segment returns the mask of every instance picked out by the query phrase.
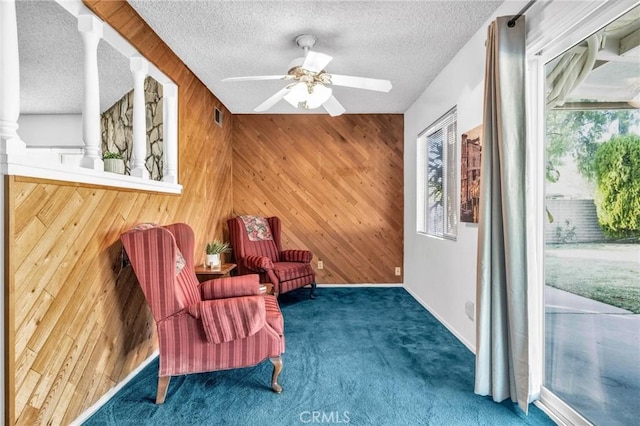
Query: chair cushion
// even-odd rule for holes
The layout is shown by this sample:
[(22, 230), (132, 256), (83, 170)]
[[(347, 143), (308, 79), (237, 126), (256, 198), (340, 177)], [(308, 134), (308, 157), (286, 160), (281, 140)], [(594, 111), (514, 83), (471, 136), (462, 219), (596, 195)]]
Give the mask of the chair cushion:
[(280, 310), (276, 297), (272, 295), (265, 295), (264, 297), (266, 312), (266, 322), (277, 332), (282, 336), (284, 329), (284, 323), (283, 316)]
[(273, 237), (267, 221), (264, 217), (251, 215), (242, 215), (240, 217), (244, 223), (248, 237), (250, 241), (256, 241), (273, 240)]
[[(265, 325), (266, 314), (264, 297), (259, 296), (246, 296), (233, 298), (204, 301), (199, 303), (198, 313), (202, 321), (205, 334), (209, 343), (220, 343), (245, 338), (254, 334)], [(192, 309), (188, 309), (191, 314)]]
[(259, 277), (256, 273), (250, 275), (228, 277), (224, 277), (206, 281), (200, 285), (202, 300), (208, 300), (245, 296), (260, 295)]
[(313, 270), (309, 264), (307, 264), (296, 262), (275, 262), (273, 270), (276, 275), (281, 282), (295, 279), (314, 274)]
[(280, 260), (286, 262), (291, 262), (310, 263), (313, 255), (311, 251), (305, 250), (283, 250), (280, 254)]

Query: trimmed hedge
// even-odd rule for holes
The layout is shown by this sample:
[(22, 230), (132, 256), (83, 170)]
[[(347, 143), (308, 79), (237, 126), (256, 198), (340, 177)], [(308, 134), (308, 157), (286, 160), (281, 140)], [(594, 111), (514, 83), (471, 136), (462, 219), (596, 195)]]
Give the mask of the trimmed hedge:
[(595, 155), (596, 189), (595, 200), (599, 222), (605, 234), (614, 238), (621, 238), (640, 237), (640, 135), (624, 135), (614, 137), (608, 141), (601, 144), (598, 148)]

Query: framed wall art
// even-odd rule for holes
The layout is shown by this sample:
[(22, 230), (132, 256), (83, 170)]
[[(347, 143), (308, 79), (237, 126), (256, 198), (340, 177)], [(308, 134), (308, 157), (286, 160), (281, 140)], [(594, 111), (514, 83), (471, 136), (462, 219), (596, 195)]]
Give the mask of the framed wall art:
[(460, 213), (460, 222), (478, 223), (480, 184), (482, 141), (481, 139), (483, 128), (482, 124), (462, 134), (461, 155), (461, 190)]

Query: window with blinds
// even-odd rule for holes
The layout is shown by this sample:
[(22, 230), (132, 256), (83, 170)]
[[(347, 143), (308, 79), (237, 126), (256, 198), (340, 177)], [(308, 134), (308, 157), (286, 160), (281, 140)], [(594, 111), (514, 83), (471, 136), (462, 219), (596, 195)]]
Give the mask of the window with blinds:
[(418, 136), (417, 201), (417, 231), (428, 235), (455, 240), (457, 235), (457, 127), (456, 108), (453, 108)]

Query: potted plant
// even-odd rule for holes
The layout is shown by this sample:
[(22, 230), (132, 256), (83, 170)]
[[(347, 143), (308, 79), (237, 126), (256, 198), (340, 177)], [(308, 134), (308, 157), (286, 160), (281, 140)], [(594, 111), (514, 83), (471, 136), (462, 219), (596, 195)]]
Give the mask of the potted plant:
[(221, 242), (217, 240), (213, 240), (215, 241), (207, 243), (206, 248), (206, 261), (205, 265), (210, 267), (212, 269), (221, 269), (221, 263), (220, 254), (222, 253), (229, 252), (230, 247), (229, 243), (225, 242)]
[(107, 151), (103, 153), (104, 172), (105, 171), (120, 174), (125, 174), (125, 165), (124, 160), (122, 156), (119, 152), (113, 152)]

